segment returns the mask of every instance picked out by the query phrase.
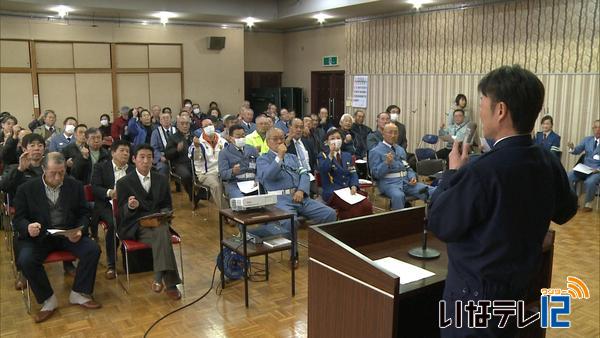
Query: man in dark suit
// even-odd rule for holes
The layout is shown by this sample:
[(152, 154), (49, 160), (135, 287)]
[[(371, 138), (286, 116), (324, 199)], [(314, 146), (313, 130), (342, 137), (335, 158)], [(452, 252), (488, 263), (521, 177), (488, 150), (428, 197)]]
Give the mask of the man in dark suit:
[(38, 303), (42, 304), (42, 308), (35, 318), (36, 323), (44, 321), (54, 313), (58, 303), (42, 264), (50, 252), (57, 250), (71, 251), (79, 260), (77, 272), (69, 299), (71, 304), (77, 304), (89, 309), (96, 309), (102, 306), (92, 299), (98, 261), (100, 256), (100, 249), (97, 244), (87, 237), (82, 235), (81, 229), (66, 236), (49, 233), (55, 229), (75, 229), (79, 227), (85, 228), (89, 221), (89, 212), (81, 183), (69, 177), (65, 177), (65, 160), (62, 154), (55, 152), (46, 155), (42, 163), (44, 173), (42, 177), (33, 179), (19, 187), (15, 200), (16, 213), (14, 223), (15, 227), (19, 234), (20, 248), (18, 263), (29, 283)]
[(318, 189), (315, 178), (315, 175), (318, 170), (316, 158), (318, 154), (314, 147), (314, 143), (309, 139), (303, 136), (304, 128), (304, 123), (302, 119), (294, 118), (291, 122), (289, 129), (289, 133), (286, 138), (285, 142), (287, 149), (287, 153), (296, 155), (302, 167), (304, 167), (310, 174), (310, 194), (312, 198), (318, 193)]
[(137, 146), (133, 157), (136, 169), (117, 182), (118, 202), (120, 221), (117, 231), (121, 239), (134, 239), (151, 246), (153, 257), (153, 265), (155, 276), (152, 285), (152, 290), (157, 293), (162, 292), (164, 282), (167, 296), (175, 301), (181, 298), (181, 294), (177, 288), (177, 284), (181, 283), (172, 246), (170, 227), (168, 223), (153, 224), (154, 228), (140, 225), (140, 218), (154, 213), (172, 210), (172, 202), (168, 179), (155, 171), (151, 171), (153, 160), (153, 149), (148, 143)]
[(190, 200), (192, 200), (192, 192), (193, 194), (192, 182), (191, 161), (188, 155), (188, 147), (192, 144), (194, 135), (190, 131), (190, 127), (191, 121), (189, 117), (181, 115), (177, 117), (177, 133), (174, 134), (169, 138), (165, 152), (165, 157), (169, 160), (174, 173), (180, 177)]
[[(444, 299), (446, 303), (447, 318), (455, 318), (455, 301), (460, 300), (466, 305), (469, 300), (523, 300), (529, 290), (532, 280), (539, 271), (542, 253), (542, 244), (551, 221), (560, 224), (567, 222), (577, 211), (576, 197), (570, 190), (566, 174), (558, 159), (548, 151), (533, 144), (530, 134), (543, 104), (544, 88), (540, 80), (532, 73), (518, 66), (503, 66), (487, 74), (478, 84), (481, 93), (480, 112), (484, 137), (496, 140), (492, 150), (479, 157), (477, 161), (468, 162), (469, 145), (455, 142), (449, 157), (449, 167), (432, 197), (428, 215), (428, 227), (440, 239), (447, 242), (448, 274), (445, 282)], [(510, 319), (505, 328), (499, 328), (499, 317), (495, 316), (489, 320), (487, 328), (477, 329), (468, 327), (464, 319), (461, 328), (454, 323), (441, 331), (443, 337), (499, 336), (512, 337), (517, 334), (516, 321)], [(464, 310), (462, 318), (468, 318)]]
[[(94, 166), (98, 163), (110, 160), (110, 153), (102, 147), (102, 136), (99, 129), (93, 127), (83, 130), (84, 142), (79, 143), (79, 140), (66, 146), (62, 151), (66, 159), (71, 162), (70, 175), (81, 182), (85, 185), (90, 183), (92, 176)], [(79, 127), (76, 129), (76, 137), (79, 137), (78, 134), (83, 127)], [(91, 235), (97, 235), (97, 228), (96, 232)]]
[(134, 167), (128, 165), (130, 154), (130, 146), (128, 141), (124, 140), (116, 140), (111, 146), (111, 150), (112, 160), (97, 163), (94, 170), (91, 182), (93, 192), (95, 199), (93, 215), (91, 224), (96, 224), (101, 221), (107, 222), (108, 228), (105, 238), (105, 244), (107, 260), (107, 269), (104, 276), (108, 279), (114, 279), (116, 275), (115, 266), (115, 237), (112, 206), (110, 201), (116, 199), (117, 193), (116, 187), (116, 182), (127, 174), (134, 171)]

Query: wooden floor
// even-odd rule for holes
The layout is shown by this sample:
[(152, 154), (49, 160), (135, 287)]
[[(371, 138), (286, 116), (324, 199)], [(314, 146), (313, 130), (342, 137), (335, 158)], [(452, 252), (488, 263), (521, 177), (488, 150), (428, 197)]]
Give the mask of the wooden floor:
[[(14, 281), (5, 242), (0, 239), (0, 337), (141, 337), (149, 326), (164, 314), (196, 299), (209, 288), (219, 248), (217, 214), (214, 207), (210, 207), (208, 221), (202, 221), (207, 209), (202, 208), (194, 218), (182, 192), (173, 194), (176, 211), (175, 227), (184, 240), (183, 252), (185, 265), (186, 298), (180, 301), (171, 301), (163, 294), (155, 294), (150, 289), (152, 272), (132, 275), (130, 294), (125, 294), (115, 281), (108, 281), (104, 278), (105, 258), (103, 253), (96, 280), (95, 297), (104, 307), (96, 311), (85, 310), (68, 304), (68, 295), (73, 278), (63, 275), (61, 263), (46, 265), (51, 282), (59, 300), (59, 312), (45, 323), (35, 324), (27, 312), (20, 292), (13, 290)], [(250, 282), (250, 307), (246, 310), (243, 299), (243, 283), (234, 282), (218, 295), (215, 289), (201, 301), (169, 317), (152, 330), (150, 337), (302, 337), (307, 335), (307, 249), (300, 247), (300, 266), (296, 274), (296, 296), (291, 298), (289, 262), (285, 255), (275, 254), (270, 257), (270, 278), (268, 282)], [(565, 288), (567, 275), (574, 275), (584, 280), (590, 289), (591, 300), (574, 300), (571, 317), (573, 327), (568, 330), (549, 330), (548, 337), (598, 337), (600, 333), (598, 321), (600, 305), (600, 213), (596, 210), (591, 213), (580, 213), (567, 225), (551, 227), (557, 231), (554, 261), (553, 287)], [(299, 232), (299, 239), (306, 243), (306, 229)], [(40, 307), (33, 301), (33, 312)], [(254, 263), (257, 274), (261, 266)], [(218, 280), (217, 272), (215, 288)]]

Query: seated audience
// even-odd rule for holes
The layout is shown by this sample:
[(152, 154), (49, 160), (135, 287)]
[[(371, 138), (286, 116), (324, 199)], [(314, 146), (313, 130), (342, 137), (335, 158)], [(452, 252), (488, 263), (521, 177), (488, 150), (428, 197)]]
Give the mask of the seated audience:
[(168, 177), (170, 169), (168, 161), (165, 155), (165, 153), (169, 138), (177, 132), (176, 128), (172, 126), (172, 118), (170, 113), (164, 111), (160, 113), (159, 124), (152, 133), (150, 143), (154, 150), (154, 167), (162, 174)]
[(333, 129), (328, 132), (326, 138), (329, 149), (329, 153), (321, 152), (317, 158), (323, 192), (322, 196), (329, 206), (337, 210), (339, 219), (345, 219), (373, 214), (372, 203), (366, 198), (355, 204), (350, 204), (335, 194), (335, 191), (340, 189), (349, 188), (352, 195), (359, 194), (367, 196), (365, 192), (360, 191), (358, 178), (353, 159), (351, 154), (342, 150), (342, 135), (338, 129)]
[(193, 141), (193, 136), (190, 130), (190, 118), (186, 114), (182, 114), (176, 119), (177, 132), (169, 138), (165, 152), (165, 156), (170, 162), (170, 164), (175, 175), (179, 176), (190, 200), (192, 200), (192, 194), (193, 190), (192, 185), (192, 180), (191, 163), (188, 157), (188, 149)]
[(399, 122), (399, 116), (401, 112), (400, 108), (395, 105), (391, 105), (387, 107), (386, 112), (388, 112), (390, 116), (390, 121), (396, 124), (399, 133), (398, 135), (397, 144), (401, 146), (406, 152), (407, 148), (407, 136), (406, 129), (405, 125)]
[(95, 200), (91, 225), (92, 225), (92, 233), (95, 224), (97, 235), (97, 223), (103, 220), (108, 226), (105, 238), (105, 243), (107, 263), (107, 269), (104, 276), (108, 279), (113, 279), (116, 277), (115, 254), (115, 232), (112, 206), (110, 200), (116, 200), (117, 196), (116, 182), (131, 172), (135, 171), (134, 166), (128, 165), (130, 154), (130, 144), (125, 140), (117, 140), (111, 146), (111, 152), (112, 160), (108, 161), (100, 162), (95, 165), (91, 183)]
[(256, 181), (256, 170), (257, 160), (259, 156), (258, 152), (255, 147), (246, 145), (245, 134), (243, 127), (239, 125), (234, 125), (229, 128), (229, 136), (228, 143), (224, 149), (218, 154), (218, 167), (219, 175), (225, 186), (226, 191), (228, 198), (235, 198), (244, 196), (237, 183), (245, 181)]
[(22, 129), (15, 133), (16, 129), (17, 130), (21, 128), (17, 124), (13, 128), (13, 133), (10, 138), (6, 141), (2, 147), (0, 158), (4, 165), (4, 171), (0, 174), (4, 175), (7, 171), (10, 166), (19, 162), (19, 158), (23, 152), (21, 146), (23, 138), (26, 135), (31, 134), (31, 131), (27, 129)]
[(208, 118), (212, 121), (216, 131), (219, 133), (223, 132), (224, 128), (223, 119), (222, 119), (220, 110), (217, 108), (210, 108), (209, 110), (206, 118)]
[(351, 129), (355, 137), (356, 155), (360, 158), (366, 158), (368, 150), (367, 143), (367, 139), (368, 135), (372, 132), (371, 128), (365, 125), (365, 112), (361, 110), (357, 110), (354, 114), (354, 122)]
[(59, 134), (56, 134), (49, 139), (48, 152), (61, 152), (64, 147), (65, 147), (73, 141), (75, 128), (78, 124), (76, 119), (73, 117), (66, 117), (63, 123), (64, 125), (63, 133)]
[(140, 218), (158, 212), (172, 211), (172, 203), (168, 178), (158, 173), (151, 171), (153, 160), (153, 148), (148, 144), (142, 144), (137, 147), (133, 155), (133, 161), (136, 169), (116, 182), (120, 222), (117, 226), (117, 232), (121, 240), (128, 239), (137, 240), (152, 247), (154, 278), (151, 288), (154, 292), (159, 293), (166, 287), (166, 295), (173, 300), (181, 299), (181, 294), (176, 285), (181, 283), (172, 246), (170, 224), (166, 223), (159, 224), (155, 218), (150, 227), (140, 223)]
[[(331, 222), (336, 220), (336, 211), (325, 205), (309, 198), (310, 186), (310, 181), (308, 173), (306, 169), (302, 168), (296, 156), (288, 153), (283, 132), (277, 128), (272, 128), (267, 132), (266, 139), (268, 144), (269, 150), (266, 154), (260, 156), (257, 162), (257, 173), (259, 181), (269, 194), (277, 195), (277, 202), (276, 206), (280, 209), (309, 218), (317, 223), (322, 223)], [(281, 222), (284, 228), (287, 232), (291, 232), (291, 225), (289, 220)], [(292, 257), (296, 258), (296, 250), (294, 248)], [(295, 267), (297, 260), (293, 260)]]
[(451, 125), (453, 121), (453, 116), (455, 109), (459, 109), (463, 110), (464, 114), (464, 119), (467, 124), (471, 119), (471, 114), (470, 110), (467, 106), (467, 97), (463, 94), (458, 94), (455, 99), (451, 107), (445, 114), (445, 125)]
[(391, 199), (391, 204), (392, 210), (404, 209), (405, 203), (405, 196), (414, 196), (425, 201), (435, 189), (417, 181), (417, 177), (406, 161), (406, 152), (402, 147), (396, 144), (398, 133), (398, 129), (394, 123), (389, 123), (384, 127), (383, 134), (384, 140), (369, 152), (369, 167), (373, 178), (377, 180), (377, 185), (381, 193)]
[(197, 182), (202, 185), (210, 188), (211, 196), (218, 209), (221, 209), (222, 186), (219, 177), (219, 170), (218, 166), (219, 154), (226, 144), (226, 141), (217, 133), (211, 120), (206, 118), (202, 123), (203, 131), (201, 135), (193, 137), (193, 144), (189, 147), (188, 154), (192, 160), (193, 164), (194, 175)]
[(227, 140), (229, 139), (229, 128), (234, 125), (240, 125), (241, 122), (238, 119), (235, 115), (226, 115), (223, 119), (224, 129), (220, 134), (221, 136)]
[(269, 103), (268, 108), (266, 112), (266, 114), (271, 120), (273, 124), (274, 125), (279, 119), (278, 113), (278, 109), (277, 105), (273, 104), (274, 103)]
[(18, 125), (18, 121), (17, 118), (11, 115), (5, 116), (2, 120), (1, 124), (2, 130), (0, 130), (0, 144), (4, 144), (7, 140), (11, 138), (14, 132), (15, 134), (17, 133), (13, 130), (14, 126)]
[(307, 170), (310, 174), (316, 173), (317, 169), (316, 161), (317, 153), (311, 141), (303, 136), (304, 124), (302, 120), (298, 118), (294, 118), (290, 124), (289, 133), (285, 140), (285, 145), (287, 148), (287, 153), (295, 155), (297, 157), (301, 167)]
[(560, 155), (560, 143), (561, 137), (552, 130), (553, 126), (553, 119), (551, 116), (547, 115), (541, 119), (541, 131), (536, 133), (534, 140), (534, 143), (539, 145), (548, 150), (556, 154)]
[(150, 109), (151, 115), (151, 120), (154, 127), (157, 127), (160, 123), (160, 121), (161, 109), (159, 105), (152, 105)]
[(37, 301), (42, 307), (34, 319), (36, 323), (43, 322), (53, 314), (58, 306), (58, 301), (49, 282), (43, 263), (48, 254), (56, 250), (65, 250), (74, 254), (79, 260), (78, 266), (69, 300), (70, 304), (77, 304), (88, 309), (96, 309), (102, 306), (92, 298), (100, 249), (96, 243), (82, 234), (82, 230), (77, 230), (66, 236), (58, 234), (49, 234), (49, 229), (75, 229), (79, 227), (85, 228), (89, 221), (89, 210), (85, 198), (82, 184), (69, 177), (65, 177), (66, 169), (64, 155), (54, 152), (49, 154), (42, 160), (43, 176), (31, 180), (19, 187), (15, 200), (16, 213), (14, 222), (15, 228), (19, 234), (19, 245), (18, 264), (28, 281)]
[(578, 155), (584, 152), (583, 165), (587, 166), (591, 172), (587, 174), (579, 171), (573, 170), (569, 171), (567, 176), (573, 192), (576, 192), (575, 187), (578, 181), (583, 181), (585, 195), (583, 211), (588, 212), (592, 211), (592, 202), (600, 184), (600, 119), (593, 122), (593, 135), (586, 137), (576, 146), (570, 141), (568, 145), (571, 154)]
[(437, 157), (441, 159), (447, 160), (449, 154), (452, 149), (455, 140), (456, 141), (461, 142), (464, 138), (467, 127), (467, 123), (464, 118), (464, 111), (461, 109), (456, 109), (453, 114), (453, 120), (451, 124), (447, 126), (444, 124), (441, 125), (438, 134), (441, 138), (447, 139), (446, 143), (445, 148), (441, 149), (437, 152)]
[(263, 115), (259, 115), (256, 119), (256, 130), (253, 132), (246, 136), (246, 144), (255, 147), (260, 154), (267, 153), (269, 148), (266, 141), (266, 135), (267, 131), (271, 128), (271, 119)]
[(278, 128), (285, 132), (283, 134), (287, 135), (289, 131), (289, 128), (291, 120), (291, 115), (287, 109), (286, 108), (282, 108), (279, 115), (279, 119), (274, 125), (275, 128)]
[(314, 113), (311, 113), (310, 116), (311, 123), (308, 123), (308, 119), (304, 118), (305, 128), (308, 127), (309, 136), (307, 136), (312, 142), (314, 146), (316, 153), (322, 152), (324, 148), (324, 143), (325, 133), (322, 128), (318, 128), (319, 121), (318, 114)]
[(328, 109), (324, 107), (323, 107), (319, 109), (318, 117), (318, 121), (317, 128), (323, 129), (322, 130), (324, 136), (328, 131), (328, 130), (334, 127), (333, 123), (329, 115)]
[(45, 110), (43, 114), (41, 114), (40, 119), (41, 123), (34, 128), (31, 128), (32, 125), (29, 126), (32, 132), (41, 135), (44, 139), (47, 143), (49, 139), (55, 135), (62, 133), (62, 130), (58, 127), (55, 126), (56, 118), (56, 113), (52, 110)]
[(390, 114), (387, 112), (382, 112), (377, 115), (377, 128), (370, 133), (367, 138), (367, 147), (369, 152), (380, 143), (383, 139), (383, 132), (384, 128), (390, 121)]
[(349, 114), (343, 114), (340, 119), (340, 127), (338, 130), (342, 138), (343, 143), (341, 151), (349, 153), (352, 155), (356, 155), (357, 151), (356, 150), (355, 142), (356, 138), (354, 134), (351, 129), (353, 124), (353, 117)]
[(240, 115), (240, 124), (244, 129), (246, 135), (250, 135), (252, 133), (256, 130), (256, 126), (254, 122), (253, 121), (254, 117), (254, 113), (252, 109), (248, 108), (242, 108)]
[(128, 106), (122, 106), (120, 109), (120, 116), (116, 118), (114, 122), (111, 126), (111, 135), (114, 141), (122, 139), (126, 139), (128, 122), (132, 112)]
[[(100, 131), (96, 128), (85, 129), (84, 125), (79, 125), (76, 130), (76, 142), (70, 144), (62, 150), (67, 162), (67, 166), (70, 167), (70, 175), (85, 185), (90, 183), (96, 163), (106, 161), (110, 159), (110, 152), (102, 147), (102, 139)], [(93, 233), (93, 237), (97, 237), (97, 231)], [(83, 137), (83, 142), (78, 141), (80, 137)], [(83, 132), (83, 136), (79, 135)]]
[(109, 114), (102, 114), (100, 118), (100, 127), (97, 128), (101, 131), (102, 141), (102, 146), (108, 150), (109, 150), (113, 140), (111, 133), (112, 124), (111, 123), (111, 119)]
[(155, 127), (152, 122), (152, 116), (150, 112), (146, 109), (142, 109), (139, 113), (137, 111), (133, 111), (133, 118), (128, 120), (128, 133), (131, 139), (133, 137), (132, 146), (134, 147), (141, 144), (151, 144), (151, 136), (153, 131)]

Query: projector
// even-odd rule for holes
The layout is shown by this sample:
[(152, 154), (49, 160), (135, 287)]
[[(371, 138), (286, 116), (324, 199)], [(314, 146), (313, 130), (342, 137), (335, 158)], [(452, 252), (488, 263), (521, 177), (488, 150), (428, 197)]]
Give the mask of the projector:
[(253, 196), (248, 196), (230, 199), (230, 206), (232, 210), (237, 211), (242, 211), (246, 210), (257, 209), (276, 204), (277, 202), (277, 195), (251, 195)]

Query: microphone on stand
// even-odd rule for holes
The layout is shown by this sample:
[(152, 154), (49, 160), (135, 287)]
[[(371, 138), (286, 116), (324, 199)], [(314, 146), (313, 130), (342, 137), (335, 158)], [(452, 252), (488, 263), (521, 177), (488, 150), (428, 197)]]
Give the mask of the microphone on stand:
[(427, 248), (427, 221), (428, 203), (430, 198), (428, 189), (427, 187), (418, 192), (421, 194), (426, 194), (425, 207), (425, 216), (423, 224), (422, 246), (413, 248), (408, 251), (409, 255), (415, 258), (424, 259), (432, 259), (440, 257), (440, 252), (432, 248)]

